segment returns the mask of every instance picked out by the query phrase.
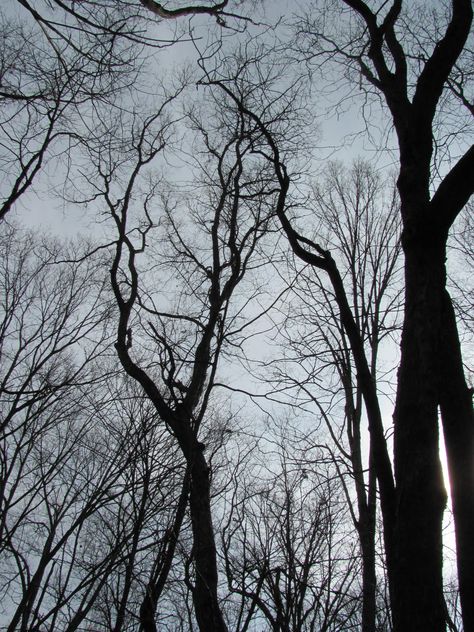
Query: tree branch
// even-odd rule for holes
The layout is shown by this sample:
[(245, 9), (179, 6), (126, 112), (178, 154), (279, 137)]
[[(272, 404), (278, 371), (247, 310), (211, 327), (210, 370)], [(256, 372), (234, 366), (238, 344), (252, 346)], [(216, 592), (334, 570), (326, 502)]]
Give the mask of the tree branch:
[(432, 215), (439, 224), (441, 229), (447, 232), (449, 230), (459, 213), (474, 193), (474, 145), (472, 145), (468, 151), (463, 155), (444, 178), (438, 188), (431, 202)]
[(184, 7), (180, 9), (166, 9), (159, 3), (154, 0), (140, 0), (141, 4), (147, 9), (153, 13), (164, 19), (174, 19), (188, 15), (203, 14), (218, 16), (227, 5), (229, 0), (225, 0), (213, 6), (209, 7), (201, 5)]
[(431, 56), (426, 63), (419, 77), (413, 101), (413, 107), (418, 112), (425, 122), (431, 123), (440, 97), (448, 77), (463, 49), (470, 31), (473, 15), (471, 0), (452, 0), (452, 18), (446, 30), (444, 37), (437, 43)]

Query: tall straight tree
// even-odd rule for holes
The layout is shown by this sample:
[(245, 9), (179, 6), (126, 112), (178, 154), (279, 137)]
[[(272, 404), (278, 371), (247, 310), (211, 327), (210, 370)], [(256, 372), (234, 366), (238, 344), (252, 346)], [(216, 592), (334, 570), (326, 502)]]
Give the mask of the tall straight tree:
[[(295, 254), (306, 262), (326, 271), (331, 281), (346, 334), (350, 343), (367, 412), (384, 522), (384, 537), (395, 631), (446, 630), (446, 609), (443, 597), (442, 562), (442, 521), (446, 500), (439, 454), (438, 410), (440, 410), (446, 444), (455, 523), (459, 583), (465, 630), (474, 630), (474, 538), (474, 423), (471, 394), (465, 379), (460, 344), (452, 302), (446, 287), (446, 248), (449, 230), (474, 191), (474, 148), (462, 143), (463, 154), (452, 156), (442, 171), (434, 159), (447, 99), (452, 98), (469, 107), (464, 80), (467, 75), (460, 66), (472, 22), (471, 0), (453, 0), (442, 17), (444, 27), (426, 28), (428, 16), (421, 13), (407, 16), (401, 1), (368, 3), (355, 0), (343, 0), (327, 5), (314, 4), (300, 24), (301, 52), (307, 60), (330, 72), (331, 59), (343, 64), (345, 80), (355, 75), (368, 94), (378, 93), (387, 106), (399, 146), (399, 171), (397, 183), (401, 206), (402, 244), (405, 260), (405, 306), (394, 418), (394, 469), (393, 473), (376, 389), (341, 276), (329, 251), (299, 232), (287, 213), (291, 178), (285, 162), (284, 139), (277, 135), (278, 120), (235, 85), (215, 77), (209, 80), (234, 98), (237, 107), (258, 129), (259, 142), (268, 143), (266, 154), (275, 167), (280, 191), (277, 213)], [(333, 23), (329, 18), (331, 10), (337, 13)], [(415, 18), (421, 19), (417, 34)]]
[(460, 345), (451, 299), (446, 288), (446, 245), (449, 231), (455, 219), (474, 191), (474, 148), (470, 147), (458, 159), (445, 166), (446, 174), (433, 190), (433, 153), (437, 143), (437, 121), (446, 91), (454, 92), (462, 106), (466, 104), (459, 64), (472, 24), (472, 4), (470, 0), (452, 0), (443, 33), (440, 29), (430, 42), (422, 41), (421, 23), (418, 42), (416, 30), (408, 25), (402, 1), (395, 1), (386, 7), (378, 7), (380, 3), (345, 0), (356, 20), (361, 39), (354, 40), (347, 55), (340, 42), (334, 42), (336, 53), (357, 66), (363, 79), (382, 95), (389, 109), (398, 142), (400, 162), (398, 184), (403, 225), (402, 244), (405, 260), (405, 308), (394, 422), (394, 457), (397, 511), (393, 534), (393, 568), (392, 595), (396, 630), (445, 629), (445, 620), (441, 592), (441, 523), (445, 500), (439, 461), (438, 412), (440, 408), (447, 453), (454, 513), (459, 581), (465, 629), (474, 629), (474, 543), (472, 537), (474, 526), (474, 423), (471, 395), (464, 376)]

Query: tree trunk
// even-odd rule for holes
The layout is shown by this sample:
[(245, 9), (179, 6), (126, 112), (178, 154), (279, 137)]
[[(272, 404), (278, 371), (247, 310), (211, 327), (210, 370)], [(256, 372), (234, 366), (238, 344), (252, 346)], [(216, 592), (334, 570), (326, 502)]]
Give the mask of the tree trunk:
[(372, 446), (369, 447), (369, 464), (367, 485), (365, 479), (365, 469), (362, 462), (361, 447), (362, 443), (360, 430), (362, 411), (362, 393), (358, 389), (357, 396), (357, 404), (354, 403), (350, 381), (347, 381), (346, 394), (346, 407), (348, 411), (348, 423), (351, 419), (352, 434), (349, 432), (351, 461), (356, 493), (359, 519), (355, 523), (358, 532), (362, 559), (362, 611), (361, 632), (376, 632), (376, 588), (377, 584), (375, 558), (376, 511), (377, 495), (377, 488), (373, 450)]
[(392, 612), (395, 632), (446, 632), (442, 574), (442, 521), (446, 498), (439, 455), (438, 414), (438, 382), (439, 344), (441, 333), (441, 299), (445, 284), (444, 243), (430, 235), (429, 226), (420, 224), (416, 234), (404, 235), (406, 293), (405, 298), (405, 314), (401, 345), (401, 358), (398, 377), (398, 387), (394, 418), (394, 451), (397, 505), (394, 534), (391, 581)]
[(376, 481), (375, 474), (373, 470), (373, 459), (371, 454), (369, 458), (369, 478), (367, 496), (367, 503), (360, 513), (359, 528), (359, 534), (362, 556), (362, 619), (361, 632), (376, 632), (376, 588), (377, 584), (375, 558), (376, 509)]
[(452, 302), (449, 294), (445, 290), (442, 317), (442, 333), (440, 359), (441, 366), (440, 393), (440, 404), (447, 456), (454, 517), (456, 540), (458, 574), (464, 631), (474, 631), (474, 461), (474, 418), (472, 404), (472, 391), (468, 388), (464, 375), (460, 344)]
[(376, 628), (376, 584), (375, 561), (375, 525), (372, 524), (371, 518), (369, 518), (370, 523), (364, 525), (360, 533), (360, 538), (362, 557), (362, 589), (363, 593), (362, 598), (362, 621), (361, 632), (375, 632)]
[(202, 451), (199, 445), (194, 451), (190, 465), (191, 478), (190, 483), (190, 495), (189, 500), (193, 534), (193, 551), (195, 566), (195, 586), (193, 592), (193, 600), (197, 622), (201, 632), (227, 632), (227, 627), (224, 621), (219, 605), (217, 591), (218, 576), (216, 561), (216, 550), (211, 512), (210, 491), (209, 469)]
[(179, 498), (175, 517), (172, 526), (165, 537), (164, 547), (155, 563), (155, 567), (147, 586), (140, 609), (140, 632), (157, 632), (156, 620), (156, 613), (159, 600), (166, 585), (167, 580), (172, 564), (182, 524), (186, 511), (189, 488), (189, 478), (187, 470), (183, 480), (181, 493)]

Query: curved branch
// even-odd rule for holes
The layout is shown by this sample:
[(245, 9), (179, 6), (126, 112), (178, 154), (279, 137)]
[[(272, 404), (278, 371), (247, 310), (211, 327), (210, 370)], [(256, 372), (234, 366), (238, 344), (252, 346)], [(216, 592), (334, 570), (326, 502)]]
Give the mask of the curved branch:
[(432, 213), (440, 228), (447, 233), (459, 213), (474, 193), (474, 179), (472, 175), (474, 172), (474, 145), (472, 145), (468, 151), (463, 155), (444, 178), (438, 188), (431, 202)]
[(141, 4), (150, 11), (163, 19), (174, 19), (189, 15), (202, 14), (206, 14), (218, 16), (227, 5), (229, 0), (225, 0), (213, 6), (209, 7), (201, 5), (184, 7), (180, 9), (166, 9), (159, 3), (154, 0), (140, 0)]
[(471, 0), (452, 0), (452, 18), (446, 30), (444, 37), (437, 43), (431, 56), (427, 61), (419, 77), (413, 101), (413, 107), (419, 111), (425, 121), (432, 121), (440, 97), (448, 77), (463, 49), (470, 31), (473, 17), (473, 12)]

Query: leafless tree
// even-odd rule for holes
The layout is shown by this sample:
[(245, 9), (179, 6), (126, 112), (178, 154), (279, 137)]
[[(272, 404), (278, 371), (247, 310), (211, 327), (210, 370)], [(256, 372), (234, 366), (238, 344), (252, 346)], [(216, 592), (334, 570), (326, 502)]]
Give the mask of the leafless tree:
[[(297, 281), (293, 287), (295, 298), (287, 308), (287, 316), (282, 345), (284, 356), (273, 363), (279, 380), (295, 399), (295, 404), (304, 409), (314, 407), (315, 418), (322, 420), (329, 434), (337, 468), (340, 473), (355, 528), (359, 534), (363, 571), (363, 587), (362, 630), (375, 631), (377, 583), (376, 562), (376, 482), (370, 438), (363, 429), (366, 419), (362, 394), (358, 386), (350, 345), (342, 324), (332, 288), (326, 276), (310, 268), (296, 271)], [(372, 377), (381, 397), (394, 374), (385, 358), (384, 366), (379, 366), (379, 357), (395, 355), (401, 316), (401, 275), (398, 206), (396, 191), (383, 183), (379, 175), (366, 163), (358, 161), (348, 170), (338, 163), (331, 163), (314, 186), (306, 222), (312, 222), (314, 232), (336, 260), (348, 292), (348, 298), (369, 360)]]
[[(132, 384), (119, 375), (110, 356), (110, 297), (104, 292), (103, 261), (80, 257), (78, 261), (50, 240), (39, 241), (32, 235), (3, 223), (1, 279), (3, 303), (1, 333), (1, 424), (0, 587), (7, 630), (77, 630), (87, 623), (96, 629), (121, 630), (137, 628), (148, 584), (154, 586), (156, 573), (163, 584), (173, 552), (170, 543), (176, 539), (182, 520), (183, 496), (186, 500), (185, 469), (156, 420), (156, 413)], [(160, 595), (154, 588), (154, 609)], [(99, 607), (107, 602), (107, 614)]]
[[(449, 82), (466, 45), (472, 19), (472, 7), (469, 1), (452, 1), (442, 29), (438, 29), (422, 52), (420, 41), (413, 43), (413, 28), (407, 31), (407, 18), (401, 2), (383, 4), (346, 1), (335, 5), (342, 33), (326, 34), (316, 19), (311, 34), (318, 34), (326, 58), (342, 59), (345, 67), (355, 68), (363, 84), (379, 94), (388, 107), (400, 150), (400, 169), (397, 183), (401, 207), (403, 252), (405, 259), (405, 313), (400, 349), (401, 353), (394, 420), (394, 473), (384, 430), (380, 404), (365, 348), (341, 273), (331, 251), (300, 229), (292, 217), (290, 163), (284, 153), (285, 142), (277, 134), (277, 119), (241, 89), (242, 73), (224, 81), (216, 74), (208, 76), (208, 82), (235, 100), (236, 108), (258, 127), (257, 141), (267, 145), (266, 153), (280, 182), (277, 212), (282, 227), (296, 256), (328, 275), (351, 351), (368, 418), (374, 464), (380, 495), (391, 600), (395, 630), (444, 630), (446, 615), (442, 583), (442, 520), (446, 499), (439, 456), (438, 411), (440, 407), (448, 457), (455, 521), (458, 569), (465, 627), (473, 627), (472, 591), (474, 567), (472, 537), (474, 507), (472, 455), (474, 448), (474, 428), (470, 388), (466, 385), (453, 305), (446, 288), (446, 242), (451, 226), (472, 193), (472, 147), (447, 167), (448, 173), (435, 183), (432, 158), (439, 130), (436, 124), (446, 89), (451, 95)], [(346, 13), (352, 21), (344, 33)], [(315, 56), (321, 52), (311, 39)]]
[(20, 590), (17, 608), (13, 615), (9, 630), (20, 624), (24, 630), (31, 624), (30, 617), (38, 617), (38, 609), (45, 595), (42, 583), (53, 558), (67, 537), (64, 519), (68, 511), (73, 511), (79, 492), (73, 479), (61, 485), (69, 460), (76, 457), (83, 419), (79, 414), (79, 391), (96, 383), (98, 379), (92, 367), (104, 340), (104, 326), (108, 310), (101, 298), (101, 285), (94, 280), (94, 263), (85, 263), (80, 269), (72, 265), (54, 265), (58, 251), (54, 244), (46, 243), (37, 246), (39, 252), (34, 252), (32, 235), (22, 239), (16, 230), (2, 224), (2, 313), (1, 346), (2, 376), (1, 382), (2, 412), (1, 439), (2, 444), (1, 479), (2, 493), (0, 541), (7, 564), (2, 585), (7, 594)]
[[(69, 0), (14, 0), (9, 7), (2, 6), (0, 10), (0, 171), (3, 177), (0, 192), (0, 220), (30, 190), (48, 166), (53, 186), (62, 190), (67, 179), (74, 181), (78, 158), (77, 147), (98, 134), (93, 120), (96, 110), (133, 108), (137, 97), (135, 90), (144, 79), (149, 87), (157, 52), (190, 38), (181, 18), (203, 15), (217, 20), (217, 41), (222, 27), (236, 23), (238, 28), (244, 28), (249, 18), (230, 9), (228, 0), (210, 5), (191, 5), (177, 8), (165, 7), (153, 0), (123, 0), (98, 3), (94, 0), (85, 0), (79, 3)], [(163, 21), (175, 23), (174, 29), (162, 25)]]
[(451, 256), (448, 262), (449, 282), (449, 289), (453, 296), (453, 300), (460, 327), (460, 334), (463, 347), (463, 355), (469, 382), (472, 386), (474, 366), (471, 350), (474, 331), (473, 311), (474, 299), (474, 289), (472, 283), (474, 264), (474, 250), (472, 246), (474, 233), (474, 223), (472, 209), (472, 202), (466, 208), (449, 243)]
[[(260, 628), (283, 632), (288, 631), (357, 629), (360, 625), (360, 596), (358, 584), (359, 557), (355, 550), (342, 488), (329, 453), (318, 447), (300, 430), (296, 438), (289, 430), (290, 422), (286, 420), (281, 436), (260, 447), (262, 454), (256, 455), (235, 480), (233, 492), (222, 533), (227, 578), (231, 594), (240, 595), (243, 604), (234, 629), (244, 631), (257, 624)], [(273, 428), (266, 437), (278, 437), (279, 431)]]
[[(75, 611), (75, 626), (82, 619), (95, 629), (123, 631), (123, 630), (156, 629), (156, 621), (161, 622), (157, 607), (163, 591), (162, 584), (166, 581), (174, 551), (170, 544), (175, 542), (183, 520), (183, 499), (187, 500), (187, 485), (182, 483), (185, 478), (185, 467), (156, 419), (156, 415), (133, 383), (126, 388), (121, 377), (122, 388), (114, 393), (115, 399), (99, 414), (98, 427), (108, 439), (104, 447), (108, 449), (112, 463), (108, 463), (108, 471), (111, 475), (116, 467), (117, 474), (107, 504), (96, 512), (83, 531), (84, 548), (88, 542), (94, 542), (88, 563), (96, 557), (102, 559), (105, 551), (110, 556), (109, 566), (104, 568), (94, 588), (95, 596)], [(154, 585), (159, 579), (161, 583), (157, 590)], [(79, 569), (82, 564), (75, 562)]]
[(111, 272), (111, 282), (119, 313), (115, 348), (125, 372), (138, 382), (182, 451), (189, 471), (189, 503), (193, 535), (193, 571), (191, 576), (194, 610), (200, 630), (226, 630), (218, 602), (216, 551), (212, 519), (209, 467), (202, 436), (219, 361), (225, 348), (242, 337), (242, 321), (249, 295), (233, 304), (231, 300), (252, 266), (252, 258), (262, 237), (266, 232), (272, 209), (273, 192), (266, 179), (267, 167), (254, 160), (240, 115), (228, 118), (226, 128), (219, 122), (206, 128), (195, 108), (189, 115), (190, 125), (201, 135), (194, 151), (199, 172), (192, 195), (167, 195), (158, 189), (166, 186), (150, 168), (152, 161), (157, 161), (167, 142), (172, 126), (166, 117), (166, 108), (174, 104), (172, 96), (157, 113), (141, 121), (135, 118), (130, 138), (111, 141), (90, 154), (96, 170), (87, 176), (92, 200), (101, 200), (115, 225), (116, 235)]
[[(474, 451), (474, 430), (471, 394), (465, 380), (458, 334), (451, 299), (446, 289), (446, 243), (453, 223), (473, 192), (471, 177), (474, 155), (468, 136), (459, 131), (472, 129), (472, 110), (466, 97), (472, 77), (472, 51), (471, 44), (472, 4), (468, 0), (444, 3), (430, 12), (422, 7), (405, 7), (402, 2), (384, 3), (347, 1), (334, 8), (340, 19), (338, 34), (319, 28), (317, 10), (302, 29), (313, 41), (305, 50), (311, 56), (332, 57), (350, 73), (357, 74), (366, 93), (377, 94), (388, 109), (389, 119), (397, 138), (399, 150), (398, 187), (403, 225), (402, 242), (405, 261), (405, 310), (395, 416), (394, 448), (396, 521), (391, 535), (393, 556), (389, 563), (395, 629), (444, 629), (444, 609), (442, 601), (441, 523), (445, 502), (438, 453), (438, 407), (440, 408), (448, 459), (455, 520), (458, 568), (464, 624), (467, 629), (474, 627), (474, 612), (471, 597), (474, 585), (474, 550), (471, 536), (474, 520), (472, 455)], [(352, 34), (343, 26), (351, 24)]]
[[(465, 630), (474, 628), (474, 548), (471, 535), (474, 521), (473, 426), (471, 393), (466, 383), (453, 303), (446, 289), (446, 252), (452, 225), (472, 193), (472, 151), (466, 139), (471, 126), (472, 2), (455, 0), (433, 8), (354, 0), (312, 4), (297, 22), (290, 45), (275, 51), (270, 30), (261, 41), (250, 28), (233, 57), (220, 34), (200, 57), (200, 72), (211, 96), (202, 109), (193, 93), (183, 114), (174, 95), (167, 97), (153, 73), (145, 91), (140, 65), (148, 54), (181, 38), (173, 27), (166, 43), (157, 38), (156, 26), (173, 25), (188, 33), (197, 52), (204, 46), (186, 20), (208, 20), (233, 33), (251, 22), (241, 14), (241, 2), (159, 3), (149, 0), (106, 1), (20, 0), (3, 13), (0, 65), (2, 217), (29, 191), (46, 164), (57, 165), (69, 199), (87, 201), (113, 229), (110, 280), (117, 317), (111, 350), (130, 380), (139, 384), (142, 409), (129, 410), (118, 395), (120, 423), (115, 426), (93, 398), (106, 392), (106, 373), (117, 374), (113, 359), (95, 361), (105, 347), (107, 313), (91, 258), (57, 264), (53, 246), (41, 247), (42, 264), (29, 270), (37, 243), (32, 238), (11, 275), (15, 239), (3, 239), (5, 299), (2, 340), (3, 472), (2, 542), (10, 561), (1, 588), (17, 601), (10, 629), (93, 627), (154, 630), (162, 621), (157, 601), (172, 609), (181, 598), (178, 627), (226, 630), (219, 596), (218, 561), (212, 514), (212, 463), (208, 433), (218, 371), (221, 387), (235, 389), (226, 362), (241, 353), (262, 308), (254, 300), (263, 286), (258, 277), (268, 259), (259, 249), (264, 237), (273, 247), (280, 231), (307, 269), (298, 268), (300, 301), (318, 295), (318, 311), (331, 330), (318, 320), (313, 341), (326, 374), (335, 366), (340, 399), (329, 410), (304, 380), (298, 380), (301, 395), (325, 418), (336, 447), (332, 461), (354, 477), (357, 511), (352, 516), (362, 541), (367, 534), (365, 586), (373, 585), (374, 498), (379, 496), (394, 630), (444, 630), (447, 619), (442, 577), (442, 519), (446, 498), (439, 459), (438, 408), (441, 414), (448, 456), (456, 533), (459, 584)], [(387, 283), (394, 268), (371, 265), (398, 253), (390, 231), (397, 225), (373, 214), (377, 234), (359, 231), (334, 204), (334, 190), (307, 190), (304, 176), (312, 167), (302, 149), (312, 149), (309, 96), (304, 109), (305, 79), (284, 56), (286, 48), (312, 71), (313, 86), (325, 89), (329, 82), (361, 87), (364, 104), (379, 105), (399, 145), (398, 189), (406, 289), (392, 442), (387, 438), (377, 367), (380, 341), (393, 327)], [(291, 504), (306, 481), (284, 475), (284, 492), (267, 504), (265, 517)], [(278, 598), (288, 572), (259, 577), (270, 600)], [(331, 217), (331, 230), (306, 222), (310, 205)], [(162, 503), (157, 493), (162, 472), (172, 473), (170, 504)], [(371, 448), (364, 463), (359, 435), (366, 417)], [(103, 554), (79, 548), (95, 532)], [(289, 558), (298, 554), (299, 536), (295, 530), (287, 547)], [(278, 612), (278, 626), (293, 611), (288, 602)], [(373, 589), (363, 619), (373, 621)], [(186, 185), (176, 164), (177, 155), (186, 165)], [(107, 457), (105, 427), (115, 439)], [(257, 534), (257, 507), (247, 519)], [(295, 351), (301, 352), (300, 336), (290, 332)], [(171, 132), (181, 122), (182, 146)], [(342, 175), (332, 174), (332, 186), (337, 192)], [(347, 444), (337, 431), (341, 418)], [(15, 11), (29, 18), (20, 26)], [(177, 467), (173, 469), (165, 457), (172, 454)], [(161, 515), (154, 530), (152, 515)]]
[(0, 164), (2, 178), (0, 217), (4, 217), (18, 200), (32, 187), (40, 172), (49, 163), (62, 170), (63, 179), (67, 178), (79, 136), (87, 137), (91, 111), (98, 105), (113, 104), (135, 78), (139, 64), (138, 50), (131, 50), (130, 43), (108, 27), (103, 14), (101, 18), (103, 27), (100, 33), (86, 28), (76, 31), (74, 24), (68, 23), (68, 12), (61, 8), (61, 17), (55, 15), (43, 16), (27, 2), (18, 2), (8, 10), (2, 5), (0, 16)]

